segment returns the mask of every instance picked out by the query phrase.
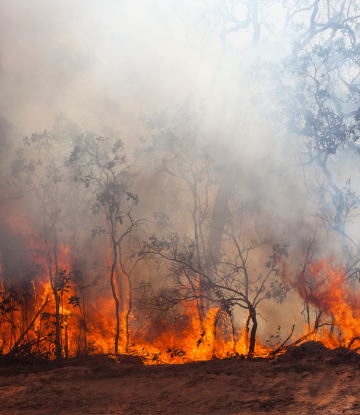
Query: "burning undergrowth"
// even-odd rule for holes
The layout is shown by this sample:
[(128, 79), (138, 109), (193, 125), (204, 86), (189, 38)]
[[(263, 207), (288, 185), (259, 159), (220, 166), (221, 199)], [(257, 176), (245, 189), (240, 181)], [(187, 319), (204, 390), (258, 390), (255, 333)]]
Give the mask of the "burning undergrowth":
[[(360, 338), (360, 327), (357, 321), (358, 294), (353, 293), (343, 267), (333, 264), (332, 260), (314, 260), (309, 256), (312, 240), (302, 267), (292, 273), (282, 260), (275, 275), (283, 282), (285, 291), (295, 290), (304, 303), (304, 312), (307, 319), (303, 334), (297, 339), (292, 338), (292, 332), (284, 343), (264, 345), (256, 335), (254, 348), (251, 353), (251, 319), (249, 314), (242, 328), (234, 322), (233, 310), (235, 299), (228, 300), (215, 285), (206, 286), (206, 290), (213, 290), (218, 298), (218, 306), (209, 306), (203, 315), (199, 314), (197, 298), (187, 292), (186, 303), (174, 301), (170, 308), (166, 301), (174, 300), (174, 292), (161, 290), (156, 293), (143, 284), (135, 287), (134, 302), (135, 306), (127, 323), (124, 308), (120, 309), (119, 355), (137, 356), (146, 364), (180, 363), (216, 359), (272, 358), (280, 355), (279, 362), (308, 358), (317, 359), (327, 359), (334, 364), (338, 361), (358, 362), (356, 343)], [(46, 244), (29, 225), (25, 217), (14, 209), (7, 211), (2, 210), (2, 233), (9, 235), (2, 247), (1, 312), (1, 350), (4, 358), (11, 361), (42, 362), (56, 358), (56, 304), (54, 300), (54, 289), (58, 297), (60, 356), (64, 358), (96, 354), (114, 354), (114, 334), (116, 330), (116, 319), (114, 315), (114, 299), (111, 295), (110, 283), (97, 271), (97, 278), (86, 281), (84, 273), (72, 263), (70, 252), (60, 244), (56, 249), (58, 272), (49, 283), (49, 273), (55, 260), (53, 254), (47, 250)], [(101, 271), (111, 273), (111, 265)], [(326, 352), (326, 348), (335, 349), (334, 353)], [(159, 307), (149, 307), (155, 303), (159, 303)]]
[[(118, 132), (107, 129), (99, 136), (82, 128), (61, 114), (52, 131), (24, 137), (24, 146), (15, 150), (10, 169), (9, 193), (2, 193), (1, 216), (1, 242), (0, 343), (3, 361), (23, 360), (44, 361), (96, 354), (135, 355), (147, 364), (179, 363), (217, 359), (273, 357), (307, 341), (320, 341), (330, 349), (352, 346), (360, 335), (358, 316), (358, 295), (351, 286), (356, 276), (330, 258), (315, 259), (312, 238), (303, 258), (303, 266), (295, 267), (289, 253), (292, 247), (288, 239), (277, 235), (265, 208), (259, 207), (257, 194), (244, 195), (239, 180), (239, 167), (236, 163), (226, 166), (218, 155), (219, 140), (206, 138), (201, 131), (202, 108), (197, 108), (190, 97), (169, 116), (165, 112), (141, 119), (145, 134), (130, 160)], [(265, 304), (285, 305), (290, 291), (304, 307), (305, 327), (285, 334), (285, 340), (274, 334), (267, 343), (259, 334), (262, 323), (261, 311)], [(144, 173), (150, 174), (155, 197), (144, 186)]]

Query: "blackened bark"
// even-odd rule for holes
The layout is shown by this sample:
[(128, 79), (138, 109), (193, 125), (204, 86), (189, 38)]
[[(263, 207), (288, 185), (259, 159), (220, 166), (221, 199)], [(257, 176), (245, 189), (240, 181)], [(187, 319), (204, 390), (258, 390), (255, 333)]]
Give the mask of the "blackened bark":
[(113, 261), (111, 270), (110, 281), (112, 293), (113, 297), (115, 301), (116, 326), (115, 343), (115, 354), (118, 354), (118, 346), (119, 338), (120, 326), (119, 305), (119, 301), (116, 292), (114, 277), (115, 273), (115, 269), (117, 261), (117, 246), (114, 240), (112, 238), (113, 250)]
[(256, 312), (255, 308), (251, 306), (249, 309), (249, 315), (253, 324), (251, 329), (250, 336), (249, 352), (248, 353), (249, 357), (252, 357), (254, 353), (255, 349), (256, 341), (256, 335), (258, 323), (257, 322)]

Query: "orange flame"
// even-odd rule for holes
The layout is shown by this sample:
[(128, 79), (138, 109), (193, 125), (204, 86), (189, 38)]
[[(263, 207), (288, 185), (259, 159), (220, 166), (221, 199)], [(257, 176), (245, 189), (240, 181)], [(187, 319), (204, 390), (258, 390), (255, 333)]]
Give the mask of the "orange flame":
[[(166, 320), (157, 322), (157, 326), (151, 325), (145, 315), (139, 325), (134, 315), (130, 315), (130, 337), (129, 354), (141, 356), (147, 364), (171, 363), (179, 363), (237, 356), (247, 354), (249, 345), (246, 330), (236, 329), (234, 338), (229, 317), (218, 308), (209, 309), (201, 322), (198, 311), (198, 304), (194, 303), (183, 309), (184, 323), (179, 331), (178, 326)], [(27, 300), (27, 309), (9, 297), (9, 291), (4, 285), (5, 271), (0, 269), (0, 301), (8, 300), (0, 327), (0, 346), (4, 353), (8, 352), (40, 308), (46, 296), (52, 299), (27, 335), (26, 340), (36, 351), (54, 358), (54, 346), (53, 329), (55, 310), (53, 291), (49, 279), (49, 262), (44, 252), (48, 252), (44, 242), (29, 224), (25, 217), (13, 209), (12, 211), (1, 209), (2, 220), (8, 225), (13, 235), (20, 235), (25, 247), (27, 262), (38, 264), (37, 274), (32, 281), (33, 296)], [(329, 348), (334, 348), (340, 345), (348, 345), (353, 338), (360, 335), (360, 327), (357, 320), (358, 313), (359, 295), (352, 292), (343, 267), (333, 265), (329, 259), (310, 263), (305, 271), (301, 270), (292, 275), (283, 268), (283, 278), (286, 283), (296, 289), (302, 299), (310, 307), (313, 318), (309, 323), (317, 328), (312, 334), (312, 338), (321, 341)], [(74, 286), (64, 291), (60, 299), (61, 327), (61, 342), (63, 350), (67, 350), (69, 357), (84, 352), (84, 337), (86, 332), (87, 353), (113, 353), (116, 323), (114, 301), (109, 288), (105, 289), (94, 286), (86, 302), (86, 318), (81, 304), (75, 307), (71, 303), (71, 298), (78, 294)], [(57, 249), (59, 269), (70, 271), (72, 262), (69, 250), (60, 244)], [(120, 339), (119, 350), (125, 354), (125, 305), (120, 310)], [(262, 345), (258, 338), (254, 355), (267, 356), (271, 349)], [(120, 296), (125, 304), (129, 294), (126, 290)], [(123, 282), (124, 278), (117, 269), (118, 284)], [(111, 251), (108, 255), (108, 269), (111, 263)]]

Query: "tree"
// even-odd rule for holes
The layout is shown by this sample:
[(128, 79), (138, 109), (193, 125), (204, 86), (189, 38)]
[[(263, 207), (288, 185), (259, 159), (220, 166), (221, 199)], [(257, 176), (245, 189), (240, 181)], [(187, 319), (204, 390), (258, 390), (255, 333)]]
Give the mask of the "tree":
[[(318, 71), (315, 77), (322, 91), (326, 90), (325, 84), (330, 78), (330, 94), (324, 107), (336, 110), (334, 114), (346, 120), (356, 115), (358, 109), (355, 102), (359, 89), (357, 85), (358, 48), (356, 40), (358, 31), (359, 7), (355, 0), (305, 1), (284, 1), (278, 4), (264, 0), (235, 1), (231, 0), (217, 0), (210, 3), (200, 4), (200, 17), (207, 22), (207, 33), (216, 33), (219, 37), (224, 52), (229, 44), (244, 53), (237, 53), (232, 58), (240, 58), (243, 69), (240, 74), (242, 83), (247, 84), (255, 79), (254, 73), (250, 74), (244, 62), (251, 62), (255, 73), (265, 66), (279, 81), (284, 83), (284, 88), (273, 88), (265, 107), (260, 108), (263, 114), (267, 115), (274, 102), (282, 101), (271, 115), (278, 115), (277, 120), (282, 122), (287, 108), (293, 107), (298, 97), (300, 106), (306, 107), (310, 102), (300, 100), (305, 81), (297, 84), (300, 95), (295, 91), (289, 96), (286, 90), (298, 75), (296, 71), (306, 62), (310, 64), (309, 56), (317, 56)], [(224, 167), (223, 176), (214, 208), (216, 214), (213, 218), (218, 230), (212, 232), (213, 245), (219, 245), (226, 218), (222, 195), (233, 191), (236, 184), (236, 167), (230, 164)], [(334, 193), (339, 200), (338, 207), (344, 204), (344, 211), (356, 209), (356, 197), (349, 187), (335, 185), (335, 180), (329, 180), (330, 192)], [(263, 103), (264, 91), (269, 90), (269, 74), (262, 85), (255, 81), (255, 87), (261, 90), (259, 103)], [(343, 250), (359, 250), (355, 245), (345, 248), (347, 237), (343, 237)], [(249, 50), (249, 40), (253, 41), (249, 51), (255, 52), (252, 62), (246, 57)], [(320, 78), (325, 71), (331, 73), (331, 77)], [(298, 60), (295, 67), (291, 57), (296, 55)], [(332, 127), (338, 128), (336, 118), (332, 121)], [(320, 55), (332, 54), (332, 58), (324, 57), (319, 59)], [(343, 226), (341, 217), (339, 217), (338, 229)], [(268, 57), (272, 46), (277, 49)], [(331, 216), (334, 212), (327, 212), (325, 216)], [(352, 139), (350, 130), (348, 144)], [(288, 131), (293, 131), (292, 127), (287, 126)], [(278, 53), (280, 43), (282, 52)], [(282, 64), (277, 64), (283, 57)], [(281, 113), (280, 108), (286, 110)], [(264, 61), (264, 66), (259, 65)]]
[[(201, 7), (199, 17), (206, 22), (206, 34), (214, 33), (218, 36), (224, 51), (226, 51), (230, 37), (235, 38), (234, 35), (238, 34), (237, 39), (246, 40), (250, 39), (252, 43), (252, 48), (261, 54), (258, 50), (262, 40), (295, 42), (304, 47), (320, 36), (335, 39), (339, 31), (354, 38), (354, 29), (358, 15), (359, 6), (355, 0), (346, 0), (338, 1), (334, 0), (326, 1), (316, 0), (312, 1), (302, 0), (296, 0), (283, 1), (277, 4), (268, 0), (248, 0), (244, 1), (234, 0), (216, 0)], [(238, 42), (236, 40), (231, 43), (236, 47), (241, 43), (247, 47), (249, 42)]]
[[(255, 353), (257, 325), (257, 308), (262, 301), (274, 298), (277, 302), (282, 302), (286, 296), (285, 286), (279, 277), (279, 266), (287, 256), (288, 243), (283, 242), (272, 245), (272, 253), (264, 268), (266, 272), (257, 274), (250, 271), (250, 261), (259, 249), (269, 245), (270, 241), (263, 238), (258, 229), (254, 228), (254, 233), (258, 233), (258, 240), (249, 234), (245, 233), (243, 229), (236, 229), (231, 223), (231, 229), (226, 234), (227, 239), (226, 244), (227, 253), (223, 260), (219, 263), (211, 261), (211, 257), (206, 259), (209, 265), (206, 269), (197, 267), (194, 241), (188, 238), (182, 241), (177, 234), (171, 234), (168, 239), (158, 239), (152, 236), (149, 241), (145, 241), (139, 255), (149, 257), (165, 268), (166, 278), (161, 288), (157, 291), (149, 284), (142, 285), (145, 295), (140, 304), (142, 308), (163, 313), (181, 306), (185, 308), (195, 302), (199, 305), (200, 299), (206, 301), (205, 309), (208, 313), (212, 309), (217, 309), (214, 330), (221, 314), (230, 319), (234, 331), (234, 316), (233, 312), (235, 305), (247, 310), (248, 314), (245, 330), (245, 342), (249, 341), (249, 348), (248, 353), (251, 357)], [(250, 320), (252, 324), (250, 338), (248, 338)], [(235, 334), (233, 330), (234, 351), (235, 353)]]
[[(179, 198), (183, 201), (181, 208), (186, 220), (190, 221), (192, 234), (189, 239), (193, 245), (193, 255), (192, 262), (197, 270), (203, 270), (207, 268), (206, 260), (208, 253), (209, 222), (211, 217), (213, 192), (216, 186), (221, 166), (217, 164), (212, 155), (216, 147), (216, 140), (206, 140), (201, 137), (200, 126), (203, 115), (203, 108), (195, 109), (192, 97), (188, 97), (183, 103), (177, 107), (171, 121), (165, 112), (155, 114), (149, 118), (142, 117), (147, 133), (147, 141), (150, 145), (143, 151), (148, 158), (155, 159), (159, 166), (158, 171), (168, 177), (175, 185), (173, 192), (175, 199)], [(201, 322), (204, 316), (203, 295), (196, 295), (197, 290), (202, 290), (205, 286), (202, 281), (202, 272), (197, 275), (200, 280), (197, 285), (192, 285), (198, 306), (198, 313)], [(185, 215), (186, 210), (190, 211), (190, 216)], [(159, 221), (158, 225), (162, 226), (166, 224)], [(162, 218), (167, 217), (162, 211)]]
[[(199, 113), (194, 110), (192, 101), (188, 99), (175, 112), (173, 119), (169, 120), (165, 113), (155, 115), (148, 119), (143, 119), (149, 132), (150, 146), (144, 151), (156, 159), (160, 166), (158, 171), (169, 177), (175, 196), (181, 195), (181, 206), (184, 212), (189, 211), (189, 223), (184, 214), (185, 224), (190, 223), (189, 232), (181, 232), (177, 230), (166, 213), (162, 212), (157, 223), (160, 230), (142, 243), (139, 253), (140, 257), (151, 258), (163, 271), (166, 276), (163, 287), (156, 291), (149, 283), (142, 286), (147, 294), (140, 305), (149, 310), (153, 309), (161, 313), (180, 306), (187, 308), (192, 303), (196, 304), (200, 323), (211, 309), (218, 308), (218, 314), (215, 320), (215, 326), (222, 314), (228, 317), (234, 326), (233, 307), (238, 306), (248, 311), (247, 331), (251, 319), (252, 327), (249, 342), (249, 356), (254, 354), (256, 342), (257, 320), (257, 307), (263, 300), (273, 298), (282, 301), (285, 295), (283, 284), (275, 278), (278, 274), (277, 265), (286, 258), (288, 245), (284, 242), (274, 243), (272, 253), (266, 265), (267, 271), (256, 276), (249, 272), (249, 264), (253, 253), (272, 244), (273, 239), (266, 235), (251, 214), (251, 208), (232, 193), (222, 194), (222, 201), (224, 216), (220, 229), (216, 229), (221, 244), (213, 245), (212, 227), (217, 225), (214, 219), (220, 213), (213, 210), (219, 193), (218, 188), (222, 169), (215, 158), (216, 140), (207, 140), (209, 146), (202, 145)], [(254, 219), (254, 225), (252, 230), (247, 226)]]
[(351, 228), (358, 215), (359, 197), (351, 187), (354, 177), (342, 177), (334, 173), (340, 166), (345, 172), (345, 164), (351, 154), (358, 154), (357, 142), (359, 135), (357, 119), (358, 109), (357, 104), (358, 94), (356, 80), (360, 73), (357, 61), (356, 24), (357, 16), (350, 17), (349, 12), (347, 16), (339, 15), (339, 25), (333, 25), (333, 29), (328, 38), (319, 38), (316, 44), (304, 46), (295, 44), (291, 57), (283, 60), (278, 64), (269, 65), (265, 72), (271, 73), (268, 88), (272, 102), (268, 107), (267, 113), (290, 133), (289, 137), (295, 150), (296, 165), (302, 169), (304, 186), (309, 196), (316, 206), (316, 216), (321, 219), (323, 226), (328, 232), (336, 234), (339, 238), (349, 277), (354, 277), (360, 258), (360, 247)]
[[(96, 137), (91, 133), (79, 135), (67, 163), (74, 181), (82, 186), (93, 189), (96, 195), (96, 200), (92, 205), (92, 211), (95, 215), (102, 214), (105, 219), (106, 228), (102, 225), (96, 226), (91, 230), (93, 237), (104, 234), (108, 235), (112, 252), (110, 276), (110, 285), (115, 304), (116, 326), (114, 344), (115, 354), (119, 352), (119, 343), (120, 331), (124, 331), (125, 351), (129, 348), (129, 317), (132, 307), (132, 286), (131, 279), (133, 271), (141, 258), (133, 258), (128, 249), (135, 234), (141, 231), (145, 221), (141, 219), (134, 219), (134, 208), (139, 202), (138, 196), (129, 191), (137, 176), (136, 170), (127, 163), (123, 142), (119, 138), (112, 142), (108, 137)], [(123, 275), (127, 283), (126, 298), (124, 296), (122, 284)], [(122, 322), (120, 316), (120, 307), (123, 307), (124, 321)]]
[(16, 150), (16, 156), (11, 165), (11, 175), (16, 181), (20, 197), (27, 193), (34, 197), (41, 210), (42, 216), (42, 229), (44, 236), (44, 246), (40, 248), (41, 253), (46, 261), (48, 276), (55, 303), (55, 358), (60, 359), (62, 355), (61, 336), (60, 292), (62, 280), (59, 265), (59, 252), (60, 248), (59, 233), (63, 220), (62, 215), (62, 208), (66, 202), (65, 175), (66, 173), (63, 160), (59, 160), (58, 154), (66, 145), (65, 140), (60, 138), (55, 131), (49, 132), (45, 131), (40, 134), (33, 134), (29, 137), (25, 137), (24, 143), (32, 155), (34, 150), (39, 158), (36, 160), (28, 156), (23, 149)]
[[(73, 306), (74, 308), (78, 307), (80, 311), (81, 318), (81, 322), (79, 331), (78, 344), (78, 353), (81, 353), (80, 340), (82, 329), (84, 334), (84, 350), (85, 356), (87, 353), (87, 326), (85, 296), (85, 290), (91, 286), (90, 283), (86, 284), (84, 280), (84, 273), (79, 269), (74, 266), (69, 274), (70, 278), (75, 287), (75, 294), (69, 298), (69, 304)], [(76, 290), (80, 295), (80, 297), (77, 295)]]

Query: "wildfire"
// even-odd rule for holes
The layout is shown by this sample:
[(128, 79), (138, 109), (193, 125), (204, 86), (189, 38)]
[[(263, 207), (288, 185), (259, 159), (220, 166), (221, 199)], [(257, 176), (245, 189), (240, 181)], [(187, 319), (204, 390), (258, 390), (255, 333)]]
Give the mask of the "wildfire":
[[(23, 260), (28, 272), (32, 269), (31, 284), (27, 287), (21, 275), (11, 273), (11, 264), (4, 257), (2, 262), (0, 300), (2, 316), (0, 328), (0, 346), (3, 353), (8, 353), (19, 339), (23, 342), (18, 353), (32, 353), (50, 359), (55, 358), (54, 331), (56, 312), (54, 296), (54, 275), (55, 259), (45, 242), (34, 231), (20, 213), (2, 212), (2, 219), (11, 229), (12, 234), (22, 242)], [(145, 317), (130, 313), (129, 328), (129, 344), (126, 343), (126, 307), (122, 304), (130, 297), (128, 292), (118, 293), (121, 302), (120, 312), (119, 353), (141, 356), (146, 364), (167, 364), (245, 356), (248, 352), (249, 342), (247, 330), (243, 328), (232, 331), (230, 319), (220, 308), (210, 308), (201, 320), (195, 302), (184, 309), (182, 326), (170, 320), (157, 321), (156, 325)], [(73, 266), (70, 251), (60, 244), (57, 248), (57, 291), (59, 299), (60, 331), (60, 342), (63, 357), (70, 357), (86, 353), (114, 353), (114, 336), (116, 325), (114, 310), (114, 301), (109, 288), (105, 289), (98, 284), (86, 284), (80, 280), (75, 285), (69, 276)], [(353, 293), (347, 280), (344, 268), (333, 265), (330, 259), (311, 262), (305, 270), (300, 270), (293, 274), (283, 271), (283, 278), (287, 285), (296, 290), (313, 317), (305, 327), (304, 340), (314, 339), (323, 342), (326, 347), (333, 348), (347, 344), (360, 335), (360, 326), (357, 322), (359, 295)], [(257, 337), (255, 356), (267, 356), (271, 351), (270, 346), (264, 346)], [(116, 268), (116, 284), (125, 277)], [(109, 251), (108, 268), (112, 264)], [(27, 332), (30, 322), (35, 318), (34, 323)], [(13, 268), (21, 273), (21, 266)], [(52, 283), (48, 276), (53, 275)]]
[[(292, 285), (297, 291), (303, 300), (306, 308), (311, 306), (316, 315), (312, 322), (310, 321), (308, 325), (305, 329), (312, 334), (308, 337), (323, 342), (325, 346), (332, 349), (340, 346), (348, 346), (352, 339), (360, 335), (360, 326), (358, 320), (359, 294), (355, 293), (346, 277), (345, 268), (334, 264), (331, 258), (325, 260), (320, 260), (311, 262), (305, 271), (299, 270), (291, 280), (287, 279), (287, 283)], [(310, 327), (313, 327), (312, 332)]]

